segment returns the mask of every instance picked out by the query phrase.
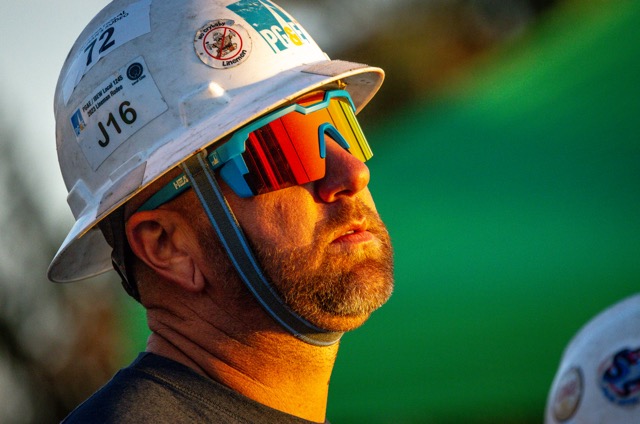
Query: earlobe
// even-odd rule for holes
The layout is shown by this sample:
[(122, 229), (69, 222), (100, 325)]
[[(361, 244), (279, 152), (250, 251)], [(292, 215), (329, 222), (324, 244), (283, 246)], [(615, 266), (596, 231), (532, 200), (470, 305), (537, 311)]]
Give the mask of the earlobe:
[(198, 292), (205, 288), (205, 279), (195, 260), (195, 247), (185, 232), (188, 231), (185, 221), (176, 212), (160, 209), (138, 212), (130, 217), (126, 224), (126, 235), (132, 251), (141, 260), (160, 277), (181, 287), (190, 292)]

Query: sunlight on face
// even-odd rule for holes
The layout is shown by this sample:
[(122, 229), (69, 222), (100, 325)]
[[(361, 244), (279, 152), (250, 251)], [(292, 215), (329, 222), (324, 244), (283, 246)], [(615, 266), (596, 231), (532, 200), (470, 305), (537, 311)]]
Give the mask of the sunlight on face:
[(314, 324), (331, 331), (346, 331), (357, 327), (365, 321), (372, 312), (387, 301), (393, 291), (393, 254), (389, 234), (376, 211), (367, 189), (360, 196), (348, 197), (330, 204), (315, 201), (309, 190), (299, 186), (237, 202), (230, 193), (230, 201), (261, 267), (273, 285), (287, 304), (296, 312)]
[(393, 255), (389, 235), (386, 228), (376, 213), (361, 203), (356, 203), (340, 210), (338, 214), (323, 225), (316, 227), (317, 241), (327, 240), (326, 234), (333, 234), (335, 228), (354, 219), (366, 218), (368, 225), (367, 231), (373, 236), (372, 240), (346, 247), (333, 243), (325, 244), (321, 242), (295, 248), (283, 248), (270, 244), (254, 245), (254, 250), (264, 270), (287, 304), (304, 317), (318, 326), (335, 331), (347, 331), (361, 325), (371, 313), (387, 301), (393, 291)]

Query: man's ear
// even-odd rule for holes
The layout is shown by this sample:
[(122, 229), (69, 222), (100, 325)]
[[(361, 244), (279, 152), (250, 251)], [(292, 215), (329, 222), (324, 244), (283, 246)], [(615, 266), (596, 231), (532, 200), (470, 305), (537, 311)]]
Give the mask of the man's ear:
[(162, 209), (138, 212), (133, 214), (126, 223), (126, 235), (132, 251), (139, 258), (158, 275), (190, 292), (199, 292), (205, 287), (205, 281), (203, 273), (194, 257), (198, 252), (194, 251), (197, 245), (194, 238), (189, 238), (190, 228), (186, 227), (186, 221), (178, 212)]

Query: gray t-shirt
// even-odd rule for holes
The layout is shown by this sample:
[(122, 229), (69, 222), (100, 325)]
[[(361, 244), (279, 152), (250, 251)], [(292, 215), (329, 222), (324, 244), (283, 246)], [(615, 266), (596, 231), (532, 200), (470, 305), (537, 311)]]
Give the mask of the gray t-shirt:
[(307, 424), (311, 422), (268, 407), (243, 396), (216, 382), (199, 374), (187, 367), (169, 359), (150, 353), (141, 353), (132, 364), (121, 370), (104, 386), (74, 410), (63, 422), (64, 424), (81, 423), (152, 423), (156, 424), (169, 423), (206, 423), (237, 424), (242, 423)]

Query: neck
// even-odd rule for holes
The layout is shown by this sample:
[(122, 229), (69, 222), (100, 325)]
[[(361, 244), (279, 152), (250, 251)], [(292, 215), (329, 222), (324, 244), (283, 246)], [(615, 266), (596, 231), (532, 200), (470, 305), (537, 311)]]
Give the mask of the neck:
[(211, 378), (241, 394), (262, 404), (289, 414), (315, 422), (325, 422), (329, 381), (338, 349), (338, 343), (327, 347), (313, 346), (299, 340), (280, 329), (260, 310), (263, 320), (257, 320), (253, 314), (252, 322), (269, 320), (269, 325), (256, 331), (254, 324), (251, 331), (235, 322), (233, 326), (208, 325), (206, 329), (190, 320), (186, 321), (164, 311), (150, 310), (148, 316), (152, 333), (148, 342), (147, 351), (167, 357), (192, 368), (201, 374)]

